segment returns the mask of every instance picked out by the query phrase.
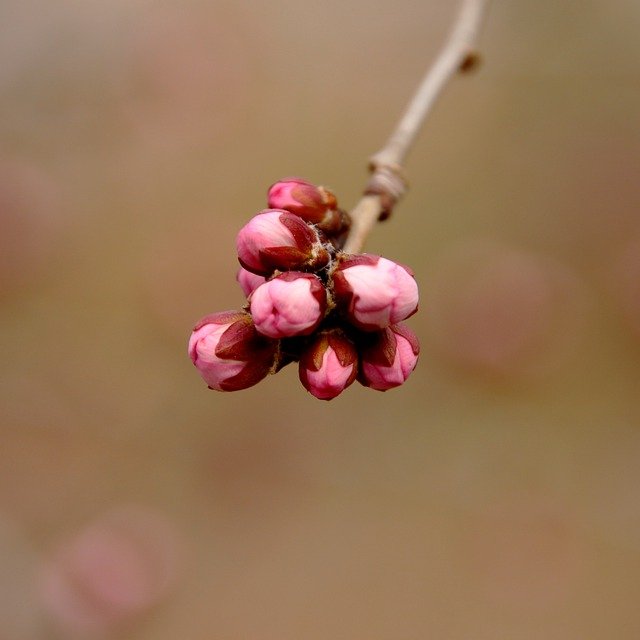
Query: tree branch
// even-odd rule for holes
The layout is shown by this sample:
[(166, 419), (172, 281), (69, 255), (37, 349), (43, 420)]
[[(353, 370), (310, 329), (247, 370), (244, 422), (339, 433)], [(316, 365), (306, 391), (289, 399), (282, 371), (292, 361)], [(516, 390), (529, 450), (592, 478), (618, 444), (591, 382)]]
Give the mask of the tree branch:
[(403, 174), (402, 165), (426, 118), (449, 80), (457, 73), (466, 71), (475, 65), (477, 59), (474, 48), (488, 0), (463, 0), (450, 36), (423, 80), (385, 146), (370, 159), (371, 176), (363, 197), (351, 212), (352, 226), (344, 246), (345, 253), (357, 253), (361, 251), (366, 239), (378, 220), (388, 216), (395, 203), (405, 192), (406, 184)]

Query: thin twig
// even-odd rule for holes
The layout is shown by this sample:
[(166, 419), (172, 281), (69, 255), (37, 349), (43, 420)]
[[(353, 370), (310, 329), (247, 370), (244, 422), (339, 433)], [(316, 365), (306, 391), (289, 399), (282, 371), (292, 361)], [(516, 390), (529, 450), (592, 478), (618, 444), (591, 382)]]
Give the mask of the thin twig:
[(434, 63), (429, 70), (385, 146), (370, 159), (370, 167), (372, 174), (364, 196), (351, 212), (352, 226), (344, 247), (345, 253), (357, 253), (361, 251), (366, 239), (380, 217), (388, 213), (393, 205), (405, 191), (406, 185), (402, 173), (402, 165), (425, 120), (447, 83), (457, 72), (466, 70), (475, 60), (474, 47), (488, 0), (463, 0), (451, 34)]

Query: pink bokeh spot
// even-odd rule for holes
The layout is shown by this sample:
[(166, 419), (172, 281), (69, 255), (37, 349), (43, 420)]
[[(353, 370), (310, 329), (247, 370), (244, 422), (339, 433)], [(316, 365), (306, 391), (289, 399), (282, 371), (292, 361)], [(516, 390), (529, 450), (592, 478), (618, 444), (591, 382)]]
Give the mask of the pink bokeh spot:
[(153, 511), (137, 507), (127, 507), (112, 512), (89, 525), (64, 543), (58, 552), (43, 567), (41, 585), (43, 605), (57, 626), (72, 636), (97, 637), (149, 610), (163, 598), (175, 581), (180, 554), (178, 539), (171, 523), (161, 515)]
[(539, 375), (557, 366), (581, 340), (590, 300), (582, 282), (565, 266), (546, 256), (533, 253), (495, 241), (471, 238), (448, 250), (436, 265), (430, 286), (430, 313), (427, 319), (431, 343), (451, 363), (474, 374), (506, 379), (516, 375), (522, 377)]

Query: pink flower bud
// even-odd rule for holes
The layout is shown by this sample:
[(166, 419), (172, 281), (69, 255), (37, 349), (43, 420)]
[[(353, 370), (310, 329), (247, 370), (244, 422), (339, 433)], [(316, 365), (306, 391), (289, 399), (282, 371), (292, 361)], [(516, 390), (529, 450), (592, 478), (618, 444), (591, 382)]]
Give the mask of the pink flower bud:
[(244, 293), (247, 297), (259, 286), (265, 282), (265, 277), (252, 273), (241, 267), (238, 271), (236, 279)]
[(403, 384), (416, 366), (419, 352), (419, 345), (416, 335), (405, 325), (401, 323), (389, 327), (372, 335), (372, 341), (361, 350), (361, 358), (358, 379), (361, 384), (376, 390), (385, 391)]
[(283, 273), (259, 286), (253, 293), (250, 300), (250, 309), (256, 329), (261, 333), (272, 338), (279, 338), (311, 334), (317, 328), (324, 316), (327, 306), (325, 287), (318, 277), (312, 274), (292, 271)]
[(269, 276), (274, 270), (309, 269), (319, 269), (328, 263), (329, 256), (322, 244), (316, 230), (294, 214), (280, 210), (265, 210), (252, 218), (239, 232), (236, 241), (239, 262), (245, 269), (259, 275)]
[(272, 185), (268, 192), (268, 206), (273, 208), (286, 210), (297, 215), (306, 221), (317, 225), (325, 231), (338, 231), (340, 224), (340, 214), (337, 210), (337, 201), (333, 193), (323, 187), (314, 185), (307, 181), (300, 178), (286, 178)]
[(414, 313), (418, 306), (418, 287), (411, 271), (406, 267), (382, 257), (366, 254), (343, 257), (333, 275), (333, 282), (335, 301), (352, 324), (365, 331), (373, 331), (381, 329), (405, 319)]
[(270, 372), (275, 363), (278, 347), (277, 343), (258, 334), (250, 316), (246, 312), (236, 311), (228, 311), (211, 314), (205, 317), (196, 324), (189, 341), (188, 351), (192, 361), (205, 381), (211, 389), (222, 391), (233, 391), (247, 388), (256, 384)]
[(330, 400), (336, 397), (356, 379), (358, 354), (355, 347), (339, 328), (321, 332), (303, 354), (299, 364), (299, 377), (304, 387), (318, 399)]

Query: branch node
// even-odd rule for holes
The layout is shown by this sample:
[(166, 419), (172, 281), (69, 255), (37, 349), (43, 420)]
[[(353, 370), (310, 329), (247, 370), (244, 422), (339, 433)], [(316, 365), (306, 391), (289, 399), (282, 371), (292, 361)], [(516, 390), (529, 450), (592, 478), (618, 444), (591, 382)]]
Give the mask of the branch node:
[(458, 73), (467, 73), (478, 67), (481, 58), (473, 47), (481, 26), (483, 15), (489, 0), (460, 0), (460, 8), (448, 39), (423, 79), (384, 147), (370, 159), (370, 169), (372, 174), (364, 192), (364, 196), (352, 211), (352, 224), (344, 242), (344, 252), (357, 253), (361, 251), (367, 237), (378, 220), (383, 220), (389, 217), (395, 204), (405, 193), (407, 186), (401, 165), (414, 142), (425, 120), (448, 81)]
[(392, 213), (394, 205), (403, 197), (408, 188), (408, 183), (404, 175), (403, 167), (397, 163), (389, 163), (378, 161), (375, 157), (370, 160), (369, 167), (372, 174), (368, 182), (364, 191), (364, 195), (378, 195), (380, 198), (381, 211), (378, 218), (381, 221), (388, 219)]

